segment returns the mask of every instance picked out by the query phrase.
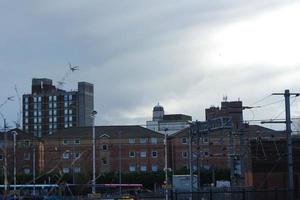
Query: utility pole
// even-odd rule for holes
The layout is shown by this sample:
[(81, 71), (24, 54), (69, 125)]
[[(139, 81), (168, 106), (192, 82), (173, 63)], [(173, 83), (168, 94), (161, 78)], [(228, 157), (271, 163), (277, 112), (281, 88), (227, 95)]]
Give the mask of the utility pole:
[(13, 135), (13, 145), (14, 161), (14, 195), (16, 195), (16, 137), (17, 133), (16, 131), (12, 131)]
[(165, 192), (165, 200), (168, 200), (168, 186), (169, 188), (168, 183), (168, 168), (167, 161), (168, 163), (167, 156), (167, 133), (168, 129), (166, 127), (165, 132), (164, 140), (165, 154), (165, 187), (166, 185)]
[(290, 97), (291, 95), (296, 96), (296, 97), (300, 95), (300, 93), (289, 93), (291, 92), (287, 89), (284, 93), (274, 93), (271, 95), (283, 95), (285, 99), (285, 108), (286, 120), (284, 121), (274, 121), (260, 122), (263, 123), (284, 123), (286, 124), (287, 144), (287, 154), (288, 174), (288, 192), (287, 192), (289, 200), (293, 200), (293, 191), (294, 187), (293, 174), (293, 163), (292, 144), (292, 139), (291, 132), (292, 134), (291, 125), (290, 106)]
[(121, 152), (121, 131), (119, 131), (118, 135), (119, 133), (119, 193), (121, 197), (122, 191), (122, 186), (121, 188), (122, 178), (122, 173), (121, 175), (122, 171), (121, 168), (122, 164), (121, 161), (122, 163), (121, 159), (122, 161)]
[(6, 119), (4, 119), (4, 156), (5, 154), (4, 161), (4, 182), (5, 194), (7, 193), (8, 187), (8, 183), (7, 168), (7, 132), (6, 127), (7, 129)]
[(96, 111), (92, 111), (91, 116), (93, 120), (92, 133), (92, 157), (93, 165), (92, 165), (93, 167), (92, 172), (93, 170), (92, 179), (92, 194), (95, 194), (96, 192), (95, 183), (96, 185), (96, 174), (95, 176), (96, 172), (95, 167), (96, 166), (95, 161), (95, 118), (97, 113)]
[(36, 163), (35, 158), (36, 160), (35, 156), (35, 152), (36, 148), (35, 150), (36, 141), (34, 141), (33, 152), (33, 186), (34, 184), (33, 189), (33, 194), (35, 197), (36, 191), (35, 190), (35, 186), (36, 172), (36, 168), (35, 167)]

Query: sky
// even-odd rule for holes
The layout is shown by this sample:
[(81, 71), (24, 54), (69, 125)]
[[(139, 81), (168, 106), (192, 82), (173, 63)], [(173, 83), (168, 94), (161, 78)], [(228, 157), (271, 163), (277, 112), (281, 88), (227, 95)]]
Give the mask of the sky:
[[(31, 92), (31, 78), (51, 78), (55, 84), (62, 79), (68, 68), (68, 63), (79, 65), (80, 69), (68, 76), (63, 89), (69, 90), (76, 89), (78, 81), (86, 81), (94, 84), (95, 108), (98, 112), (96, 125), (116, 125), (133, 124), (144, 125), (152, 116), (152, 108), (158, 103), (163, 106), (167, 114), (178, 113), (190, 115), (196, 120), (205, 120), (205, 108), (219, 105), (225, 95), (229, 101), (242, 100), (244, 105), (262, 107), (244, 111), (244, 120), (284, 118), (284, 104), (282, 96), (270, 96), (274, 92), (283, 92), (286, 88), (293, 92), (300, 92), (300, 36), (300, 1), (262, 0), (245, 1), (239, 0), (218, 0), (214, 1), (194, 0), (177, 1), (173, 0), (88, 0), (55, 0), (47, 1), (29, 0), (25, 1), (3, 0), (0, 3), (0, 83), (1, 87), (0, 104), (5, 103), (0, 110), (10, 126), (14, 126), (14, 121), (18, 121), (20, 109), (18, 97)], [(299, 98), (292, 98), (292, 117), (298, 117), (300, 113)], [(14, 101), (5, 101), (10, 96), (15, 96)]]

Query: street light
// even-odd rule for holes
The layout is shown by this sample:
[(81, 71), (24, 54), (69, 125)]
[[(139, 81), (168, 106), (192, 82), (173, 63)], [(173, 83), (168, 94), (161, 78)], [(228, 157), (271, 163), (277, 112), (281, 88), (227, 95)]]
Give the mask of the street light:
[(168, 172), (167, 157), (167, 134), (168, 128), (165, 128), (164, 130), (165, 132), (164, 139), (165, 155), (165, 170), (164, 168), (165, 172), (165, 199), (168, 200)]
[[(4, 168), (3, 166), (4, 170), (4, 187), (5, 193), (6, 193), (8, 189), (8, 185), (7, 170), (7, 134), (6, 127), (7, 129), (6, 119), (2, 113), (0, 111), (0, 116), (2, 117), (4, 126)], [(2, 105), (3, 107), (3, 104), (1, 104), (0, 109)]]
[(93, 163), (93, 172), (92, 187), (92, 193), (94, 194), (96, 193), (95, 186), (96, 182), (95, 173), (95, 118), (97, 113), (98, 112), (94, 110), (94, 111), (91, 112), (91, 116), (93, 121), (92, 128), (92, 139), (93, 157), (92, 155)]
[(12, 131), (13, 137), (13, 145), (14, 149), (13, 147), (14, 159), (14, 194), (16, 194), (16, 135), (19, 134), (15, 131)]

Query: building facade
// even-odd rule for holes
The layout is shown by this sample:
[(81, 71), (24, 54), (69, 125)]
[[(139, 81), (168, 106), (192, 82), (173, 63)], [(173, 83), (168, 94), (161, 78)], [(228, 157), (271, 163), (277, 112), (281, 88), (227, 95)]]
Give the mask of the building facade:
[[(98, 175), (105, 172), (116, 172), (120, 170), (124, 173), (135, 172), (155, 172), (164, 169), (164, 150), (163, 135), (139, 126), (98, 126), (95, 128), (96, 142), (96, 174)], [(44, 138), (45, 158), (52, 158), (45, 160), (45, 172), (50, 171), (73, 174), (80, 173), (86, 176), (91, 176), (92, 170), (92, 127), (84, 127), (80, 128), (74, 128), (64, 129), (57, 132)]]
[(35, 78), (32, 81), (32, 87), (31, 94), (23, 94), (23, 130), (36, 136), (41, 137), (48, 134), (51, 134), (58, 129), (72, 127), (92, 126), (92, 119), (89, 114), (93, 111), (94, 104), (93, 91), (93, 85), (86, 82), (78, 82), (78, 90), (74, 91), (67, 91), (56, 88), (52, 83), (52, 80), (44, 78), (39, 79)]
[[(249, 144), (250, 146), (249, 151), (248, 164), (246, 172), (246, 186), (253, 187), (258, 190), (272, 190), (279, 189), (288, 188), (288, 173), (287, 150), (287, 145), (286, 136), (281, 138), (264, 138), (254, 139), (250, 140)], [(292, 136), (293, 150), (292, 148), (293, 158), (293, 169), (294, 189), (299, 191), (300, 187), (300, 136)], [(285, 199), (286, 195), (282, 197), (278, 197), (278, 199)], [(296, 199), (300, 198), (300, 193), (298, 193), (298, 198), (294, 198)]]
[[(0, 133), (0, 167), (2, 170), (0, 172), (4, 180), (7, 184), (13, 184), (14, 168), (16, 166), (16, 176), (23, 175), (32, 175), (35, 171), (37, 175), (38, 173), (44, 170), (44, 153), (42, 141), (38, 138), (26, 133), (19, 129), (14, 129), (4, 133)], [(14, 151), (14, 144), (16, 145), (15, 152)], [(7, 181), (5, 181), (5, 176), (7, 177)], [(14, 133), (15, 134), (15, 141), (14, 138)], [(16, 163), (13, 163), (15, 159)]]

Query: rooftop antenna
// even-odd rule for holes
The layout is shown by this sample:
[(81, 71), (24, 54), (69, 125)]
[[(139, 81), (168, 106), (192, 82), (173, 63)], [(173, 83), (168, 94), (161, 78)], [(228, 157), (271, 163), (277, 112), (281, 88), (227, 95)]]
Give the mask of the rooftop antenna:
[(228, 98), (227, 95), (223, 95), (223, 101), (226, 102), (227, 102)]

